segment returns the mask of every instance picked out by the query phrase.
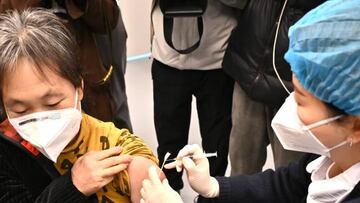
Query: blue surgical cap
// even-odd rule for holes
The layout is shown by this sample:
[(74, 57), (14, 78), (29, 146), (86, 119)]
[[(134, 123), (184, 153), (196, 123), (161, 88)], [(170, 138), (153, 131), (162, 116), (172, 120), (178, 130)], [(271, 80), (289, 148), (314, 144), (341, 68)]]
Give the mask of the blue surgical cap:
[(312, 10), (308, 13), (289, 29), (289, 49), (285, 55), (285, 59), (290, 63), (292, 71), (305, 89), (324, 102), (329, 103), (348, 114), (360, 116), (360, 0), (329, 0), (318, 7)]

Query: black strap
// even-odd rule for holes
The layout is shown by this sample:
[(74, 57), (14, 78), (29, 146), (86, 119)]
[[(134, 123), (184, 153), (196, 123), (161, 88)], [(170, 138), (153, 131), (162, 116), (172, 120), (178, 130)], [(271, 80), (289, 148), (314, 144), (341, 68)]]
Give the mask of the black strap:
[(199, 36), (199, 40), (193, 45), (186, 49), (180, 50), (175, 48), (172, 41), (173, 28), (173, 24), (174, 18), (170, 17), (166, 17), (164, 14), (164, 21), (163, 19), (164, 24), (163, 27), (165, 40), (170, 47), (178, 52), (178, 53), (183, 54), (188, 54), (192, 52), (197, 49), (200, 45), (203, 33), (203, 20), (201, 16), (197, 17), (198, 30)]

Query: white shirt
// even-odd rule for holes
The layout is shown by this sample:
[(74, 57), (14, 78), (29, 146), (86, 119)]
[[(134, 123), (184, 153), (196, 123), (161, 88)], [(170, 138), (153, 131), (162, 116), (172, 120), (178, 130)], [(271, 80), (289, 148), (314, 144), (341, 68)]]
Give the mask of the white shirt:
[[(217, 69), (221, 68), (222, 61), (229, 37), (233, 28), (237, 25), (232, 8), (226, 6), (217, 0), (208, 0), (208, 5), (203, 17), (203, 22), (204, 26), (202, 39), (198, 48), (189, 54), (180, 54), (174, 50), (166, 43), (163, 32), (163, 16), (158, 4), (155, 8), (152, 14), (152, 20), (154, 32), (152, 47), (152, 54), (155, 59), (169, 66), (179, 69), (206, 70)], [(197, 42), (199, 38), (198, 33), (197, 18), (176, 18), (174, 21), (173, 37), (172, 37), (174, 46), (178, 49), (185, 49), (191, 46)]]
[(311, 178), (312, 182), (309, 186), (308, 190), (307, 203), (336, 203), (340, 202), (345, 199), (348, 195), (358, 183), (360, 179), (360, 162), (354, 165), (342, 173), (334, 177), (329, 178), (329, 172), (334, 163), (326, 156), (322, 156), (308, 164), (306, 168), (307, 172), (311, 173)]

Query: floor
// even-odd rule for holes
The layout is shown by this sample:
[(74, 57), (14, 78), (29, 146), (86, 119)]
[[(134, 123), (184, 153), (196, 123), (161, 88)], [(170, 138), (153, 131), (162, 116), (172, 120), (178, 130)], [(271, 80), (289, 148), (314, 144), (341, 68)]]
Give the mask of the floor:
[[(151, 60), (149, 59), (128, 63), (127, 67), (127, 71), (125, 76), (126, 80), (128, 101), (134, 133), (142, 138), (153, 150), (156, 153), (157, 142), (153, 120), (153, 101), (151, 71)], [(189, 134), (189, 143), (193, 144), (194, 143), (200, 144), (200, 134), (198, 125), (196, 108), (194, 104), (195, 97), (193, 103), (193, 110)], [(191, 189), (186, 182), (186, 178), (182, 177), (185, 182), (185, 186), (183, 190), (181, 190), (181, 195), (185, 203), (191, 203), (196, 195)], [(267, 160), (264, 168), (273, 168), (271, 150), (268, 146), (268, 151), (270, 155)], [(226, 175), (230, 175), (230, 170), (229, 166)]]

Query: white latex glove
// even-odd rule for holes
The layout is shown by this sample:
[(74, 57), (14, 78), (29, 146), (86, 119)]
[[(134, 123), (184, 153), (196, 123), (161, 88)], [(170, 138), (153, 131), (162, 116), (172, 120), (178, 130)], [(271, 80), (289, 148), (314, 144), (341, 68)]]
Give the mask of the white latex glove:
[(142, 184), (143, 186), (140, 192), (141, 192), (142, 200), (141, 198), (140, 203), (183, 203), (183, 202), (179, 194), (170, 187), (168, 183), (167, 179), (164, 179), (162, 183), (161, 181), (155, 167), (154, 168), (153, 166), (149, 168), (149, 179), (145, 179)]
[[(210, 176), (208, 159), (205, 156), (202, 149), (197, 145), (187, 145), (181, 150), (179, 152), (175, 161), (164, 166), (168, 169), (176, 168), (179, 173), (184, 167), (187, 174), (189, 183), (193, 190), (200, 194), (202, 196), (208, 198), (213, 198), (219, 196), (219, 183), (215, 178)], [(194, 156), (192, 159), (185, 156)]]

